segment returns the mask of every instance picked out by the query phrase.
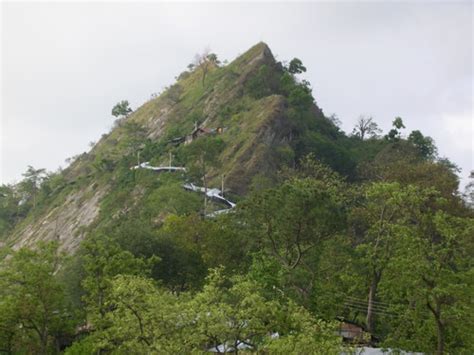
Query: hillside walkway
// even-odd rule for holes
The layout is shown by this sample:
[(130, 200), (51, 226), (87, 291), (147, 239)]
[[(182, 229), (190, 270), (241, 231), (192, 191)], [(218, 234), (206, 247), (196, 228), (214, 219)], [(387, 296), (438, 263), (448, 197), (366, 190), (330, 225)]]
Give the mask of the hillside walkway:
[(184, 184), (183, 187), (184, 189), (197, 192), (205, 193), (209, 198), (218, 202), (221, 202), (225, 204), (230, 208), (234, 208), (236, 204), (224, 198), (220, 189), (214, 188), (208, 188), (206, 193), (206, 189), (203, 187), (195, 186), (195, 185), (191, 183), (192, 184)]
[(155, 171), (159, 172), (164, 171), (172, 172), (177, 171), (181, 171), (186, 172), (186, 168), (182, 167), (166, 166), (155, 167), (150, 165), (149, 166), (149, 162), (145, 162), (138, 165), (132, 167), (131, 170), (142, 169), (146, 169)]
[[(223, 197), (223, 194), (221, 190), (216, 188), (208, 188), (206, 191), (206, 188), (197, 186), (191, 183), (188, 184), (184, 184), (182, 185), (185, 190), (197, 192), (201, 193), (205, 193), (211, 200), (225, 204), (228, 208), (220, 210), (207, 214), (206, 213), (206, 217), (214, 217), (221, 214), (227, 213), (237, 205), (235, 203)], [(186, 172), (186, 167), (164, 166), (155, 167), (150, 165), (149, 162), (145, 162), (138, 165), (132, 167), (131, 170), (141, 169), (145, 169), (154, 171), (159, 172), (172, 172), (181, 171)]]

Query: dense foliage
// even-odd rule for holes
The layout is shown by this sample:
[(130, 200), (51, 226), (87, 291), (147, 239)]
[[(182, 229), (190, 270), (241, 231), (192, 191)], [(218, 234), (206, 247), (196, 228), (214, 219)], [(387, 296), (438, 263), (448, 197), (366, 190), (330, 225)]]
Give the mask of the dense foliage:
[[(134, 116), (150, 118), (146, 107), (132, 114), (88, 154), (76, 157), (68, 169), (54, 174), (29, 167), (21, 183), (0, 188), (0, 239), (10, 245), (17, 230), (64, 205), (70, 195), (85, 190), (92, 195), (107, 187), (94, 223), (76, 232), (84, 237), (76, 253), (67, 257), (61, 252), (59, 232), (55, 242), (0, 250), (0, 353), (71, 354), (114, 353), (154, 354), (224, 352), (295, 354), (339, 354), (363, 343), (420, 352), (465, 354), (474, 353), (474, 301), (474, 212), (459, 192), (455, 165), (438, 158), (434, 141), (417, 130), (404, 136), (405, 122), (397, 116), (392, 129), (383, 137), (373, 117), (361, 117), (349, 137), (315, 105), (310, 84), (296, 76), (307, 70), (296, 57), (288, 65), (267, 61), (248, 74), (238, 63), (251, 61), (244, 57), (223, 67), (214, 54), (204, 53), (158, 100), (165, 100), (179, 113), (156, 138), (147, 133), (146, 126)], [(208, 188), (218, 186), (233, 171), (233, 189), (223, 189), (238, 206), (228, 212), (209, 219), (209, 213), (223, 208), (218, 202), (182, 188), (185, 182)], [(262, 152), (261, 142), (278, 133), (260, 134), (261, 127), (271, 125), (265, 108), (276, 105), (289, 133), (257, 164), (254, 152)], [(215, 122), (228, 128), (222, 135), (198, 137), (188, 144), (173, 144), (206, 120), (203, 109), (212, 105)], [(337, 331), (343, 322), (360, 325), (366, 333), (361, 337), (345, 343)], [(146, 161), (156, 165), (186, 166), (186, 172), (159, 173), (131, 167)], [(223, 103), (209, 100), (214, 85), (237, 94)], [(232, 88), (240, 69), (246, 75), (237, 91)], [(242, 165), (258, 165), (250, 177), (244, 174)]]

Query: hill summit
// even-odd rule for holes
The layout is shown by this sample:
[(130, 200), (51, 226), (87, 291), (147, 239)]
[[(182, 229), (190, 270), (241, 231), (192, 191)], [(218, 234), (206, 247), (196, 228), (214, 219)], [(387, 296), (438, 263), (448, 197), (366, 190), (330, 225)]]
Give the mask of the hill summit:
[(111, 115), (116, 116), (115, 127), (87, 152), (73, 159), (68, 168), (52, 174), (30, 167), (16, 186), (0, 186), (0, 241), (8, 245), (0, 251), (0, 349), (7, 353), (70, 354), (114, 353), (246, 353), (349, 353), (357, 346), (371, 345), (427, 353), (473, 353), (474, 339), (472, 335), (473, 243), (474, 220), (472, 206), (460, 196), (455, 165), (438, 156), (434, 141), (417, 130), (405, 135), (403, 118), (395, 116), (391, 129), (384, 136), (373, 118), (361, 116), (349, 137), (338, 128), (337, 116), (326, 117), (314, 100), (310, 83), (302, 78), (307, 67), (298, 58), (278, 63), (267, 45), (261, 42), (228, 64), (221, 63), (216, 53), (201, 53), (177, 78), (177, 82), (133, 111), (126, 99), (113, 106)]
[[(214, 53), (201, 53), (187, 69), (177, 77), (177, 81), (158, 96), (153, 97), (133, 112), (118, 118), (111, 132), (103, 135), (90, 151), (75, 158), (68, 168), (54, 176), (51, 193), (14, 228), (6, 242), (16, 247), (33, 244), (40, 240), (58, 239), (65, 250), (74, 251), (87, 233), (122, 216), (142, 208), (146, 210), (151, 196), (155, 196), (164, 185), (190, 182), (203, 186), (203, 177), (209, 187), (224, 187), (226, 195), (234, 196), (236, 200), (247, 193), (255, 179), (274, 179), (278, 171), (286, 166), (295, 166), (301, 157), (310, 152), (319, 151), (321, 158), (343, 173), (353, 168), (350, 159), (341, 158), (341, 151), (336, 142), (341, 133), (316, 104), (308, 82), (297, 77), (307, 69), (296, 58), (288, 66), (276, 61), (269, 47), (261, 41), (229, 64), (222, 64)], [(160, 176), (152, 170), (131, 168), (144, 163), (156, 167), (170, 165), (190, 168), (185, 176), (164, 174)], [(150, 223), (158, 224), (173, 208), (164, 203), (159, 207), (154, 205)], [(217, 153), (212, 157), (205, 157), (206, 147), (199, 147), (204, 142), (217, 141)], [(210, 159), (204, 171), (195, 163), (201, 159)]]

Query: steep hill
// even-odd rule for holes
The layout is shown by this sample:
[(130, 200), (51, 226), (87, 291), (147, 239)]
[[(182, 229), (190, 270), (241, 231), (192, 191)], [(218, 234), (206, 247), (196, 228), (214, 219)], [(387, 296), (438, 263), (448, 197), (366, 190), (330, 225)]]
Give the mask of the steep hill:
[(191, 174), (166, 173), (159, 175), (154, 172), (130, 168), (145, 161), (155, 166), (168, 165), (171, 156), (175, 166), (187, 166), (196, 142), (185, 144), (185, 140), (190, 141), (194, 131), (196, 140), (211, 139), (220, 141), (218, 163), (211, 165), (207, 175), (210, 187), (225, 184), (226, 192), (237, 200), (248, 191), (256, 175), (271, 180), (282, 166), (294, 166), (303, 155), (312, 152), (346, 175), (355, 165), (336, 142), (345, 137), (331, 121), (326, 118), (314, 102), (308, 83), (297, 79), (298, 70), (291, 70), (276, 61), (266, 43), (259, 43), (227, 65), (222, 66), (215, 60), (206, 60), (180, 75), (175, 83), (159, 96), (148, 101), (127, 117), (118, 120), (115, 128), (100, 139), (90, 151), (77, 157), (68, 168), (50, 179), (49, 193), (8, 234), (6, 243), (17, 248), (24, 245), (32, 245), (40, 240), (59, 239), (64, 250), (73, 252), (88, 232), (110, 224), (128, 214), (147, 211), (150, 225), (159, 225), (165, 214), (171, 212), (186, 212), (169, 209), (176, 199), (163, 200), (163, 196), (174, 193), (165, 190), (167, 185), (184, 199), (189, 195), (191, 209), (201, 208), (192, 192), (179, 191), (175, 188), (184, 181), (202, 184), (202, 180)]

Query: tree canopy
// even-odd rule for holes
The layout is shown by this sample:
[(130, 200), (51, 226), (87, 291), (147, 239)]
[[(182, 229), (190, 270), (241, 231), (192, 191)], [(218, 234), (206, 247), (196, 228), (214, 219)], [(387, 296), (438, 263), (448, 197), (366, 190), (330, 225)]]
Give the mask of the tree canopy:
[(129, 103), (127, 100), (123, 100), (119, 102), (112, 108), (112, 115), (118, 118), (123, 117), (127, 117), (133, 110), (130, 108)]

